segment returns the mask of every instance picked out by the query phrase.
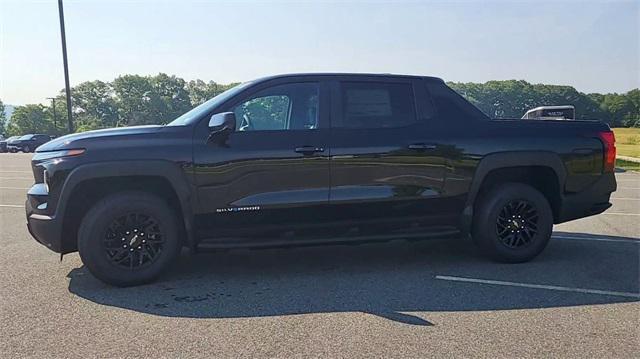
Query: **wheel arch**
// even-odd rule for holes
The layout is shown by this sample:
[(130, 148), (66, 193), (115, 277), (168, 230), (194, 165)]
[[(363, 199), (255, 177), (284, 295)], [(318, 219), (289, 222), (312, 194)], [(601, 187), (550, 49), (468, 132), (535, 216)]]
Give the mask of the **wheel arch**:
[[(509, 181), (532, 184), (534, 188), (541, 190), (552, 206), (555, 220), (562, 200), (563, 184), (565, 183), (567, 174), (565, 166), (560, 156), (553, 152), (541, 151), (515, 151), (495, 153), (485, 156), (479, 163), (474, 175), (469, 191), (461, 219), (461, 229), (467, 234), (471, 227), (473, 216), (474, 206), (481, 193), (481, 190), (497, 178), (497, 184)], [(536, 180), (548, 183), (551, 188), (544, 189), (535, 185)]]
[(78, 210), (82, 211), (87, 208), (77, 205), (79, 198), (97, 188), (92, 199), (96, 200), (102, 196), (122, 190), (136, 189), (156, 194), (168, 200), (169, 204), (178, 212), (187, 242), (190, 248), (194, 248), (193, 210), (191, 185), (183, 171), (177, 164), (167, 161), (160, 160), (144, 161), (130, 161), (104, 162), (82, 165), (71, 171), (63, 184), (56, 213), (62, 216), (62, 235), (64, 252), (70, 252), (77, 249), (77, 227), (82, 218), (71, 216)]

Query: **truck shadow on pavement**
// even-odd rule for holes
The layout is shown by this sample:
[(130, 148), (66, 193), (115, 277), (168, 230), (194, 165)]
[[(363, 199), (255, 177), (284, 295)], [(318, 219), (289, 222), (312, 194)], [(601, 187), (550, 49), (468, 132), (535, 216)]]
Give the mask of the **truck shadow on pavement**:
[[(184, 254), (172, 269), (155, 283), (131, 288), (115, 288), (99, 282), (83, 267), (73, 269), (69, 275), (69, 292), (96, 303), (160, 316), (192, 318), (243, 318), (318, 313), (355, 312), (368, 313), (400, 323), (427, 326), (433, 324), (419, 312), (446, 311), (479, 311), (542, 308), (588, 305), (639, 301), (630, 297), (442, 280), (435, 276), (449, 276), (633, 293), (638, 293), (639, 253), (637, 239), (618, 237), (597, 236), (615, 241), (601, 241), (570, 239), (554, 239), (540, 256), (530, 263), (518, 264), (503, 264), (491, 262), (478, 254), (468, 239), (439, 239), (416, 242), (395, 241), (387, 243), (352, 246), (334, 246), (282, 249), (242, 250), (194, 255)], [(585, 234), (554, 232), (557, 236), (580, 237)]]

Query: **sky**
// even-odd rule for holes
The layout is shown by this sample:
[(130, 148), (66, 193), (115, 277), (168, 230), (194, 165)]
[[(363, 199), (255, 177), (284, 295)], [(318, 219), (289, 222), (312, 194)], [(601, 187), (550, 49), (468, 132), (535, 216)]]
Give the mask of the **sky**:
[[(449, 81), (480, 82), (491, 80), (521, 79), (534, 83), (571, 85), (583, 92), (624, 92), (640, 86), (640, 1), (520, 1), (402, 2), (398, 1), (356, 2), (177, 1), (125, 1), (65, 0), (64, 5), (71, 86), (90, 80), (110, 81), (122, 74), (154, 75), (162, 71), (188, 80), (197, 79), (222, 83), (244, 81), (272, 74), (299, 72), (361, 72), (413, 74), (437, 76)], [(57, 1), (0, 0), (0, 99), (7, 104), (47, 103), (46, 97), (55, 96), (64, 86)]]

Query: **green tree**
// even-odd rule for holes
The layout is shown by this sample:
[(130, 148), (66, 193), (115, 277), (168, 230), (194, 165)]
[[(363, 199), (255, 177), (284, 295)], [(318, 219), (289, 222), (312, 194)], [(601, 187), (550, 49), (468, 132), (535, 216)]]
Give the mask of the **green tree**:
[(169, 76), (163, 73), (161, 73), (149, 79), (154, 90), (152, 98), (154, 102), (153, 105), (158, 114), (157, 123), (167, 123), (178, 117), (192, 108), (192, 106), (188, 90), (186, 88), (186, 81), (175, 76)]
[(629, 91), (626, 95), (629, 101), (630, 105), (631, 111), (626, 114), (623, 119), (623, 125), (630, 127), (640, 127), (640, 89), (636, 89)]
[(604, 111), (609, 113), (611, 117), (610, 122), (611, 126), (619, 126), (623, 125), (625, 120), (633, 116), (633, 105), (630, 99), (626, 95), (622, 94), (613, 93), (604, 95), (603, 103), (601, 103), (601, 107)]
[(637, 123), (639, 112), (633, 98), (637, 98), (639, 90), (633, 90), (626, 94), (584, 94), (569, 86), (564, 86), (540, 84), (533, 84), (520, 80), (509, 80), (505, 81), (489, 81), (483, 84), (473, 83), (448, 83), (451, 87), (492, 118), (520, 118), (527, 110), (540, 106), (569, 104), (575, 106), (577, 119), (597, 119), (607, 122), (613, 126), (630, 125)]
[(0, 135), (5, 135), (6, 133), (7, 117), (6, 119), (5, 108), (4, 104), (1, 99), (0, 102)]
[(91, 129), (114, 127), (118, 126), (118, 107), (115, 101), (113, 88), (111, 84), (96, 80), (98, 81), (90, 81), (82, 83), (72, 88), (72, 98), (75, 126), (84, 130)]
[(213, 81), (206, 83), (201, 80), (192, 80), (187, 84), (186, 89), (188, 91), (192, 105), (196, 106), (208, 100), (233, 87), (239, 83), (233, 83), (225, 85), (223, 84), (219, 84)]
[(53, 124), (47, 114), (46, 107), (40, 104), (29, 104), (22, 106), (17, 106), (12, 115), (8, 128), (8, 135), (19, 135), (31, 133), (55, 134)]
[(124, 75), (115, 79), (112, 86), (115, 94), (115, 103), (118, 109), (119, 120), (118, 125), (128, 125), (161, 124), (169, 122), (188, 110), (192, 108), (188, 90), (186, 88), (186, 83), (183, 79), (161, 73), (155, 76)]
[[(55, 97), (55, 101), (53, 101), (50, 105), (45, 107), (45, 116), (47, 121), (51, 122), (52, 129), (50, 134), (58, 136), (68, 133), (67, 108), (66, 101), (66, 97), (63, 90), (61, 90), (59, 95)], [(54, 102), (55, 104), (55, 110), (54, 107)]]
[(137, 75), (125, 75), (117, 78), (113, 81), (113, 86), (115, 94), (115, 99), (118, 109), (119, 120), (117, 125), (121, 126), (151, 124), (154, 123), (158, 114), (153, 107), (153, 103), (157, 103), (154, 98), (154, 89), (149, 78)]

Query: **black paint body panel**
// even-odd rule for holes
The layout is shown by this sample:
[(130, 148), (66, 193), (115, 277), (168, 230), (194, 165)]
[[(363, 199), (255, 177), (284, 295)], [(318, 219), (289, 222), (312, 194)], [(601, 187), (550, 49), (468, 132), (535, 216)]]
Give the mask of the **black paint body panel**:
[[(446, 116), (446, 104), (431, 96), (433, 88), (445, 86), (441, 79), (414, 76), (339, 74), (302, 74), (276, 76), (255, 81), (198, 118), (179, 126), (146, 126), (94, 131), (62, 137), (40, 147), (33, 160), (35, 188), (27, 197), (27, 218), (32, 235), (55, 251), (65, 253), (75, 250), (75, 244), (64, 238), (76, 238), (63, 230), (66, 202), (80, 183), (96, 178), (127, 176), (133, 178), (151, 176), (166, 178), (176, 192), (190, 245), (205, 244), (214, 247), (253, 246), (281, 244), (286, 245), (398, 237), (408, 237), (450, 233), (468, 228), (474, 203), (483, 180), (491, 171), (505, 167), (538, 166), (551, 168), (557, 177), (563, 203), (556, 219), (557, 223), (603, 211), (616, 186), (613, 174), (602, 174), (603, 146), (597, 136), (598, 132), (610, 130), (607, 125), (596, 121), (492, 120), (485, 117)], [(300, 82), (317, 82), (319, 86), (319, 126), (312, 130), (290, 130), (233, 132), (222, 138), (211, 138), (207, 122), (212, 114), (231, 110), (234, 105), (255, 93), (271, 86)], [(348, 129), (333, 126), (341, 117), (340, 84), (345, 81), (407, 84), (413, 87), (416, 123), (396, 128)], [(86, 148), (82, 156), (40, 161), (37, 157), (55, 150)], [(49, 176), (48, 191), (42, 192), (45, 168)], [(302, 146), (317, 148), (315, 153), (295, 152)], [(48, 205), (42, 210), (36, 208), (45, 201)]]

